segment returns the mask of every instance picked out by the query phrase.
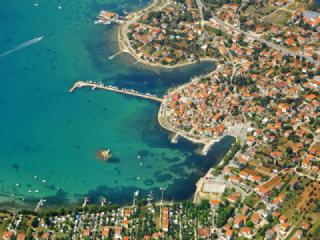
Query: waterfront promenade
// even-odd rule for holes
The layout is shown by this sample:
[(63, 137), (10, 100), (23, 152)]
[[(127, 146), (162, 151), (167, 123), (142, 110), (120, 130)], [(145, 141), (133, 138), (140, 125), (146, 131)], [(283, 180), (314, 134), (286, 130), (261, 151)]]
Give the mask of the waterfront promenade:
[(95, 89), (100, 89), (115, 92), (127, 95), (129, 95), (146, 99), (162, 103), (163, 99), (158, 97), (157, 96), (146, 93), (147, 94), (137, 92), (137, 91), (126, 89), (120, 89), (116, 87), (112, 86), (106, 86), (101, 83), (89, 82), (81, 81), (77, 81), (69, 90), (70, 94), (71, 93), (78, 88), (86, 87), (90, 87), (94, 90)]

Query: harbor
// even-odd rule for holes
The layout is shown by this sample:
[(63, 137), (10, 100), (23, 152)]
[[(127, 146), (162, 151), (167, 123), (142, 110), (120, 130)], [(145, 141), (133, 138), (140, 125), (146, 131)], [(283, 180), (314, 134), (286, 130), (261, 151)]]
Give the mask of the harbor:
[(116, 13), (102, 10), (97, 17), (97, 20), (93, 23), (97, 24), (110, 25), (108, 24), (114, 23), (123, 24), (125, 22), (126, 18), (127, 17), (122, 17), (120, 16)]

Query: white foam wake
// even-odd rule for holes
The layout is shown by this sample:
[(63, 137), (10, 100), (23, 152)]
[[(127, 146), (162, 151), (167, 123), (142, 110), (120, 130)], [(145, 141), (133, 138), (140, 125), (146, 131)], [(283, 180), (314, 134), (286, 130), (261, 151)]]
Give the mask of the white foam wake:
[(37, 43), (43, 39), (44, 38), (42, 35), (41, 37), (35, 38), (27, 41), (23, 43), (8, 51), (1, 54), (0, 53), (0, 58), (1, 58), (8, 55), (13, 53), (17, 51), (32, 45)]

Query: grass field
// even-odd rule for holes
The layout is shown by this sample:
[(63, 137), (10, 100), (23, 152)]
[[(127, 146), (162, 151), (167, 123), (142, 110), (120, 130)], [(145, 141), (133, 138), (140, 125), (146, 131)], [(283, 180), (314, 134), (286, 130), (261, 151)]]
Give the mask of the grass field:
[(293, 15), (289, 12), (280, 10), (272, 14), (264, 19), (266, 21), (276, 25), (285, 25), (291, 17)]

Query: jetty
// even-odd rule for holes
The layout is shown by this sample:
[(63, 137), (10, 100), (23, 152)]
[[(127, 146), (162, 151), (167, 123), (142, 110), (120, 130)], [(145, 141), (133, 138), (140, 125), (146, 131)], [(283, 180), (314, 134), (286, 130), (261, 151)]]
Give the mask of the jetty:
[(34, 208), (34, 212), (38, 212), (44, 205), (44, 203), (47, 201), (43, 199), (39, 199), (41, 200), (37, 203), (35, 210)]
[(211, 148), (215, 143), (220, 141), (220, 139), (214, 139), (212, 140), (204, 145), (204, 146), (201, 152), (201, 155), (206, 156), (209, 151)]
[(162, 103), (163, 99), (151, 94), (147, 93), (140, 93), (134, 90), (128, 89), (121, 89), (115, 86), (106, 86), (102, 83), (101, 82), (85, 81), (78, 81), (69, 89), (69, 93), (71, 93), (77, 89), (78, 88), (88, 87), (92, 88), (92, 90), (96, 89), (100, 89), (109, 91), (123, 94), (142, 98), (158, 102)]
[(120, 51), (108, 57), (109, 60), (111, 60), (117, 56), (118, 55), (124, 52)]
[(177, 133), (172, 137), (171, 142), (171, 143), (176, 144), (178, 143), (179, 135), (179, 133)]
[(107, 199), (104, 197), (102, 197), (101, 202), (101, 207), (105, 206), (106, 202), (107, 204)]
[(89, 202), (89, 198), (87, 196), (84, 200), (82, 207), (84, 207), (82, 208), (86, 207), (87, 203)]
[(117, 23), (122, 24), (124, 23), (126, 18), (123, 18), (123, 20), (119, 19), (121, 18), (118, 14), (113, 12), (105, 11), (102, 10), (97, 17), (97, 20), (93, 23), (97, 24), (101, 24), (106, 25), (113, 23)]

